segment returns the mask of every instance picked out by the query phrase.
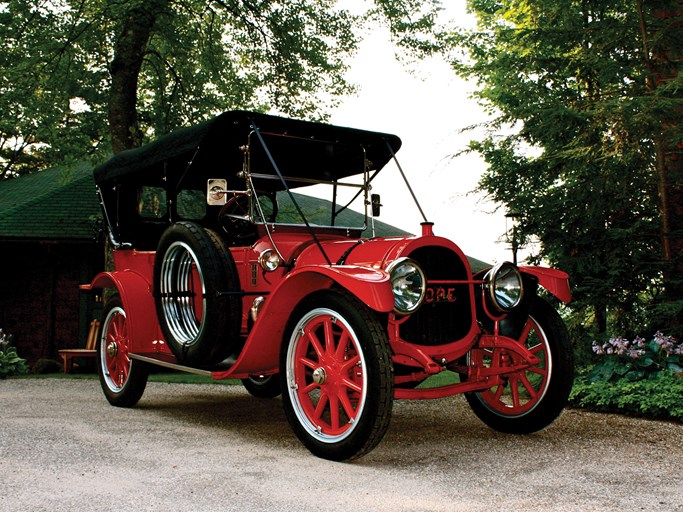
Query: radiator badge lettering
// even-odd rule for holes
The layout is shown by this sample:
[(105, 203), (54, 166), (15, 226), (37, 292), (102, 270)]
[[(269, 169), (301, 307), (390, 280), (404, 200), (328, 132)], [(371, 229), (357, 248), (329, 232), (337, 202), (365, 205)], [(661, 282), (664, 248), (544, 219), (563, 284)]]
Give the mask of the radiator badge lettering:
[(429, 303), (440, 302), (449, 302), (451, 303), (456, 302), (455, 289), (454, 287), (447, 288), (443, 287), (427, 287), (425, 297), (425, 302)]

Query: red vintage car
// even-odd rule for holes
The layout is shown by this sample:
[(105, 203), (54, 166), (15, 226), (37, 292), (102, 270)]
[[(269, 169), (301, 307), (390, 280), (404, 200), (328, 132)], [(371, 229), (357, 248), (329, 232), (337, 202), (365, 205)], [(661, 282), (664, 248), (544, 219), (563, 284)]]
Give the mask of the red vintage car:
[(131, 407), (141, 399), (152, 364), (207, 375), (215, 379), (240, 379), (254, 397), (281, 397), (286, 416), (295, 434), (313, 454), (327, 459), (346, 460), (365, 455), (379, 443), (388, 428), (394, 399), (435, 399), (463, 393), (475, 414), (492, 429), (522, 435), (543, 429), (558, 417), (566, 403), (573, 380), (572, 349), (561, 317), (540, 294), (567, 302), (571, 297), (567, 274), (550, 268), (517, 266), (508, 262), (486, 267), (474, 267), (456, 244), (434, 234), (433, 225), (424, 218), (418, 235), (376, 236), (374, 228), (381, 198), (370, 191), (377, 173), (394, 160), (402, 142), (393, 135), (240, 111), (229, 111), (200, 125), (175, 131), (144, 147), (116, 155), (93, 171), (113, 249), (114, 269), (97, 275), (85, 290), (108, 288), (116, 290), (106, 302), (97, 350), (99, 375), (105, 396), (113, 406)]

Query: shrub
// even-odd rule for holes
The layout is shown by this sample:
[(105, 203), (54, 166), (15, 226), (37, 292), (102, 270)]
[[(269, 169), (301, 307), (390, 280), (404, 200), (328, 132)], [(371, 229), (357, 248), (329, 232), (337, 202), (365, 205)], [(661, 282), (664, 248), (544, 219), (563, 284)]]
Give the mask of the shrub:
[(28, 368), (26, 364), (26, 360), (18, 356), (15, 348), (10, 346), (13, 339), (12, 334), (5, 334), (1, 328), (0, 331), (0, 379), (3, 379), (9, 376), (28, 373)]
[(616, 382), (622, 379), (629, 381), (636, 381), (655, 377), (661, 372), (682, 373), (683, 369), (681, 365), (681, 356), (683, 352), (683, 347), (678, 339), (657, 332), (648, 343), (642, 337), (637, 337), (631, 341), (625, 338), (615, 337), (603, 344), (593, 341), (592, 346), (593, 352), (599, 356), (604, 356), (600, 362), (594, 366), (590, 379), (591, 382)]
[(570, 405), (600, 412), (618, 413), (633, 416), (640, 416), (654, 419), (683, 421), (683, 374), (675, 374), (670, 371), (661, 371), (647, 379), (635, 381), (631, 381), (623, 379), (615, 382), (596, 381), (592, 382), (585, 378), (579, 378), (575, 381), (569, 400)]

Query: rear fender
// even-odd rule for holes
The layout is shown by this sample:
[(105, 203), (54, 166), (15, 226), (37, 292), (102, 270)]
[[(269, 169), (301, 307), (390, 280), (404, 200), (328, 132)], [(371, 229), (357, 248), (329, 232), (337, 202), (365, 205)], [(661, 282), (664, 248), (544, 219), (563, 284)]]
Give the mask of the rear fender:
[(569, 282), (569, 278), (568, 274), (560, 270), (543, 267), (526, 267), (518, 267), (521, 272), (535, 276), (538, 280), (540, 286), (541, 286), (561, 301), (567, 303), (571, 301), (572, 297)]
[(289, 319), (297, 304), (307, 296), (316, 291), (329, 288), (336, 285), (348, 290), (373, 310), (386, 313), (393, 309), (394, 301), (388, 275), (384, 272), (363, 267), (347, 266), (323, 267), (316, 266), (300, 268), (287, 275), (272, 292), (264, 303), (257, 320), (236, 363), (227, 372), (214, 372), (213, 379), (242, 378), (257, 374), (273, 374), (279, 371), (279, 357), (283, 336)]
[(128, 330), (128, 334), (132, 344), (131, 351), (135, 353), (157, 351), (161, 348), (158, 340), (162, 338), (159, 333), (155, 305), (152, 290), (152, 284), (138, 273), (130, 271), (117, 271), (113, 272), (104, 272), (97, 275), (90, 284), (80, 286), (81, 290), (88, 291), (105, 288), (116, 288), (121, 298), (126, 315), (126, 326)]

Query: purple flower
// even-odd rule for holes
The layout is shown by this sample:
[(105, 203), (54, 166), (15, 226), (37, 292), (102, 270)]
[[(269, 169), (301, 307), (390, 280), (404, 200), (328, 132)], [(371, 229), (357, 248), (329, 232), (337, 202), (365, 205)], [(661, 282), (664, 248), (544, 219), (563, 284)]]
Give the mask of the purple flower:
[(629, 348), (628, 351), (628, 356), (633, 359), (638, 359), (643, 355), (645, 354), (645, 351), (640, 349), (633, 348)]

